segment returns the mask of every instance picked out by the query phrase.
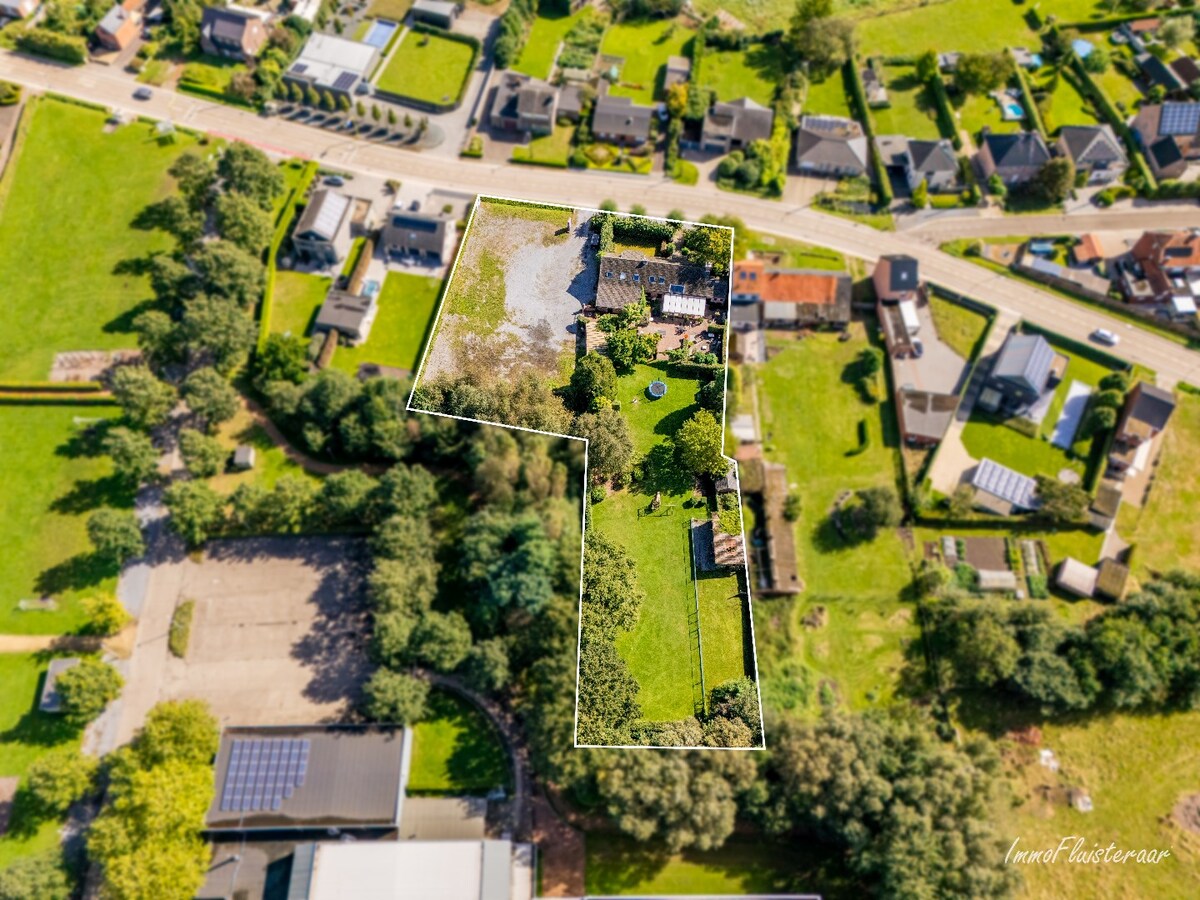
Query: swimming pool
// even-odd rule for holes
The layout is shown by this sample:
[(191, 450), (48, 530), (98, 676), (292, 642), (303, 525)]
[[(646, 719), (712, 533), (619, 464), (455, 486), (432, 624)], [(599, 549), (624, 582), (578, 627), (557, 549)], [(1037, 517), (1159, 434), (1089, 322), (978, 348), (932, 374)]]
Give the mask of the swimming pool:
[(366, 281), (363, 291), (363, 295), (371, 299), (379, 293), (381, 286), (379, 282), (375, 280)]
[(399, 26), (396, 23), (384, 20), (374, 20), (363, 38), (362, 42), (380, 49), (385, 48), (388, 42)]

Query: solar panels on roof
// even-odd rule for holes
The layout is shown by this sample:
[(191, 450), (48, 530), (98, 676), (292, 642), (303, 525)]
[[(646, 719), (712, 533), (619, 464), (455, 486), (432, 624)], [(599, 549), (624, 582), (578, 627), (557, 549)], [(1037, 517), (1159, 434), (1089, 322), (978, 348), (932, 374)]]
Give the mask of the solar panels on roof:
[(432, 233), (436, 231), (438, 227), (438, 222), (427, 218), (421, 218), (402, 215), (394, 215), (392, 219), (393, 227), (405, 229), (412, 231), (428, 233)]
[(1035, 499), (1036, 483), (1033, 479), (1012, 470), (984, 457), (976, 468), (971, 484), (976, 488), (1010, 503), (1015, 507), (1022, 509), (1034, 509), (1037, 504)]
[(351, 72), (345, 71), (338, 74), (332, 85), (333, 89), (343, 91), (348, 91), (357, 81), (359, 76)]
[(1173, 103), (1169, 102), (1164, 104), (1161, 113), (1159, 133), (1167, 135), (1188, 135), (1195, 134), (1200, 128), (1200, 103)]
[(300, 74), (304, 73), (308, 69), (308, 65), (305, 63), (299, 62), (293, 65), (291, 70), (293, 73)]
[(297, 788), (303, 786), (307, 773), (311, 743), (308, 739), (248, 739), (233, 741), (220, 803), (221, 811), (244, 812), (269, 810), (278, 811), (284, 799), (289, 799)]

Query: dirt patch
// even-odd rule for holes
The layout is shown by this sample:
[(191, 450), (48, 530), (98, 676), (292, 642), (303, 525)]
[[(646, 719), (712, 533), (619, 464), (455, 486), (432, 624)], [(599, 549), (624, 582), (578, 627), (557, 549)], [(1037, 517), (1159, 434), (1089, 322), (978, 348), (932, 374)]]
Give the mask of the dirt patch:
[(1185, 831), (1195, 835), (1200, 835), (1200, 793), (1194, 793), (1184, 797), (1177, 803), (1172, 812), (1172, 818)]
[(815, 607), (803, 616), (800, 621), (802, 626), (811, 630), (818, 630), (825, 627), (828, 622), (828, 611), (826, 607), (820, 605)]
[(55, 354), (48, 380), (57, 383), (84, 382), (101, 380), (112, 368), (118, 365), (134, 364), (141, 360), (141, 352), (137, 350), (119, 350), (115, 351), (72, 351)]
[(886, 621), (888, 626), (897, 627), (906, 625), (912, 622), (913, 612), (910, 608), (902, 608), (893, 613)]
[(994, 571), (1005, 571), (1009, 569), (1005, 540), (1001, 538), (977, 538), (972, 537), (964, 539), (966, 563), (979, 570)]
[(13, 802), (19, 783), (19, 777), (0, 777), (0, 837), (6, 833), (11, 817)]
[(586, 863), (584, 834), (561, 819), (547, 800), (539, 795), (534, 798), (532, 806), (533, 820), (533, 838), (538, 847), (541, 865), (541, 897), (580, 897), (585, 893), (584, 875)]

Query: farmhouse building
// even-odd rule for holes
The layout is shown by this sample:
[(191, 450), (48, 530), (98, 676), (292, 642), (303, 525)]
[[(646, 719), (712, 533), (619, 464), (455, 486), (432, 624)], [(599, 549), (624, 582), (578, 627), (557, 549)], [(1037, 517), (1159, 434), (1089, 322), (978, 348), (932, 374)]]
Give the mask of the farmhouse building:
[(1013, 332), (1006, 340), (988, 376), (979, 400), (981, 407), (992, 411), (999, 409), (1007, 414), (1016, 414), (1032, 406), (1058, 380), (1054, 378), (1057, 355), (1046, 339), (1040, 335)]
[(710, 266), (694, 263), (682, 258), (662, 259), (648, 257), (636, 251), (627, 251), (620, 254), (601, 256), (598, 261), (599, 273), (595, 301), (596, 309), (607, 312), (621, 309), (630, 303), (639, 302), (643, 294), (649, 303), (689, 300), (706, 306), (710, 302), (723, 303), (726, 298), (725, 280), (712, 274)]
[(654, 110), (650, 107), (635, 105), (629, 97), (618, 97), (607, 94), (597, 97), (593, 107), (592, 132), (598, 140), (619, 144), (635, 146), (645, 143), (649, 136)]
[(845, 327), (851, 316), (852, 280), (848, 274), (821, 270), (777, 268), (767, 266), (763, 260), (751, 258), (738, 263), (734, 266), (732, 285), (732, 301), (735, 309), (747, 304), (761, 307), (760, 322), (767, 327), (812, 327), (827, 325), (840, 329)]

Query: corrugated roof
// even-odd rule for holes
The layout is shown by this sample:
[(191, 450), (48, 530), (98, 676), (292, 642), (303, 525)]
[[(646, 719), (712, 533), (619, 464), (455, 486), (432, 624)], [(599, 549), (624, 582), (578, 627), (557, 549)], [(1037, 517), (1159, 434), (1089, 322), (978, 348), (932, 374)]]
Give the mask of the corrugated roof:
[(1034, 334), (1021, 334), (1013, 333), (1008, 337), (992, 371), (993, 377), (1022, 382), (1034, 390), (1041, 391), (1046, 385), (1054, 360), (1054, 351), (1044, 337)]
[(302, 237), (315, 238), (331, 242), (337, 234), (351, 204), (350, 198), (331, 189), (322, 189), (313, 193), (296, 227), (296, 234)]
[(1034, 479), (1014, 471), (988, 458), (983, 458), (974, 471), (971, 482), (972, 486), (1005, 501), (1022, 510), (1030, 510), (1036, 508), (1036, 483)]

